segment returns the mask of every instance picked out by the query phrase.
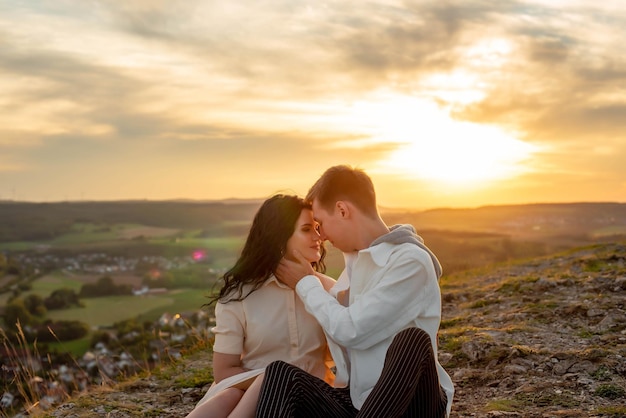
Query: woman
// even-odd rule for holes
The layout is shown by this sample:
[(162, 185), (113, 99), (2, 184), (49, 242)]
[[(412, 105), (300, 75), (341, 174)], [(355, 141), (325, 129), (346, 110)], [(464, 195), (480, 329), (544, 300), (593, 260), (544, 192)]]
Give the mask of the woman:
[(232, 269), (223, 276), (224, 283), (216, 298), (213, 356), (214, 383), (187, 418), (248, 417), (254, 416), (264, 369), (271, 362), (279, 359), (295, 365), (323, 379), (332, 384), (334, 376), (330, 369), (332, 365), (323, 331), (314, 318), (306, 312), (300, 299), (294, 291), (277, 280), (273, 274), (283, 256), (291, 258), (295, 250), (311, 263), (327, 290), (334, 284), (334, 280), (322, 274), (325, 268), (323, 261), (325, 253), (319, 234), (319, 226), (314, 220), (310, 206), (297, 196), (277, 195), (265, 201), (256, 214), (241, 255)]

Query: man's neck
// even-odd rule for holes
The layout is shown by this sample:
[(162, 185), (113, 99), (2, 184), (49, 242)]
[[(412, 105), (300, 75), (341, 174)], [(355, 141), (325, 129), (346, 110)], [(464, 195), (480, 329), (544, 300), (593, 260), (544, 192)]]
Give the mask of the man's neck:
[(360, 231), (359, 238), (360, 248), (357, 249), (360, 250), (370, 247), (371, 243), (381, 236), (389, 233), (389, 229), (382, 219), (379, 217), (373, 218), (369, 218), (365, 217), (360, 223)]

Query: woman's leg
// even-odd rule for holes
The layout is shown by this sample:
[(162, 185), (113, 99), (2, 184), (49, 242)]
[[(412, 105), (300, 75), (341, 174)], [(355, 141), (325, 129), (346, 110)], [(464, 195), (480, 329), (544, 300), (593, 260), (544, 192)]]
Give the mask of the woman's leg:
[(241, 400), (244, 394), (243, 390), (231, 387), (224, 390), (214, 396), (205, 402), (197, 406), (185, 418), (227, 418)]
[(247, 389), (236, 406), (227, 418), (253, 418), (259, 401), (259, 395), (265, 374), (258, 375), (253, 383)]
[(434, 418), (445, 417), (446, 411), (446, 396), (440, 385), (430, 337), (426, 332), (418, 328), (410, 328), (402, 331), (395, 336), (387, 352), (381, 376), (356, 417), (363, 418), (377, 418), (381, 417), (392, 418)]

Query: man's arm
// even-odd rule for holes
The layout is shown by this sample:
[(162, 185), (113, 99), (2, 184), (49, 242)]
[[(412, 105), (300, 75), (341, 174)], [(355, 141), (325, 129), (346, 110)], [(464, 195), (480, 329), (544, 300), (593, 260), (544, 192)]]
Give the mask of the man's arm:
[(319, 280), (321, 283), (323, 287), (327, 292), (336, 284), (336, 280), (331, 277), (321, 273), (317, 272), (316, 271), (315, 275)]
[(429, 260), (411, 255), (403, 255), (388, 268), (383, 278), (374, 286), (354, 298), (349, 307), (344, 307), (325, 291), (319, 282), (308, 278), (299, 281), (295, 289), (303, 301), (308, 312), (314, 315), (329, 336), (336, 342), (346, 347), (361, 349), (365, 349), (395, 334), (418, 317), (440, 317), (440, 302), (435, 302), (435, 298), (440, 298), (437, 280)]

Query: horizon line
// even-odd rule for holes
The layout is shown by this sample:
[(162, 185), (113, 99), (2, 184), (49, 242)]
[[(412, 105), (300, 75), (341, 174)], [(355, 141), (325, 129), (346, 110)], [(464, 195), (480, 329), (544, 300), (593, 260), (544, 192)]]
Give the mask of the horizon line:
[[(229, 204), (262, 202), (268, 198), (243, 198), (229, 197), (231, 198), (207, 199), (179, 198), (165, 199), (151, 199), (145, 198), (123, 199), (110, 199), (94, 200), (90, 199), (45, 201), (27, 200), (0, 199), (0, 204), (69, 204), (92, 203), (98, 204), (119, 203), (219, 203)], [(619, 205), (626, 204), (626, 201), (595, 201), (575, 200), (577, 201), (557, 202), (553, 201), (517, 203), (510, 203), (486, 204), (475, 206), (439, 206), (426, 208), (422, 207), (396, 206), (378, 205), (379, 210), (384, 211), (419, 210), (419, 211), (442, 210), (463, 210), (493, 207), (528, 206), (547, 205), (567, 205), (596, 204), (600, 205), (615, 204)]]

